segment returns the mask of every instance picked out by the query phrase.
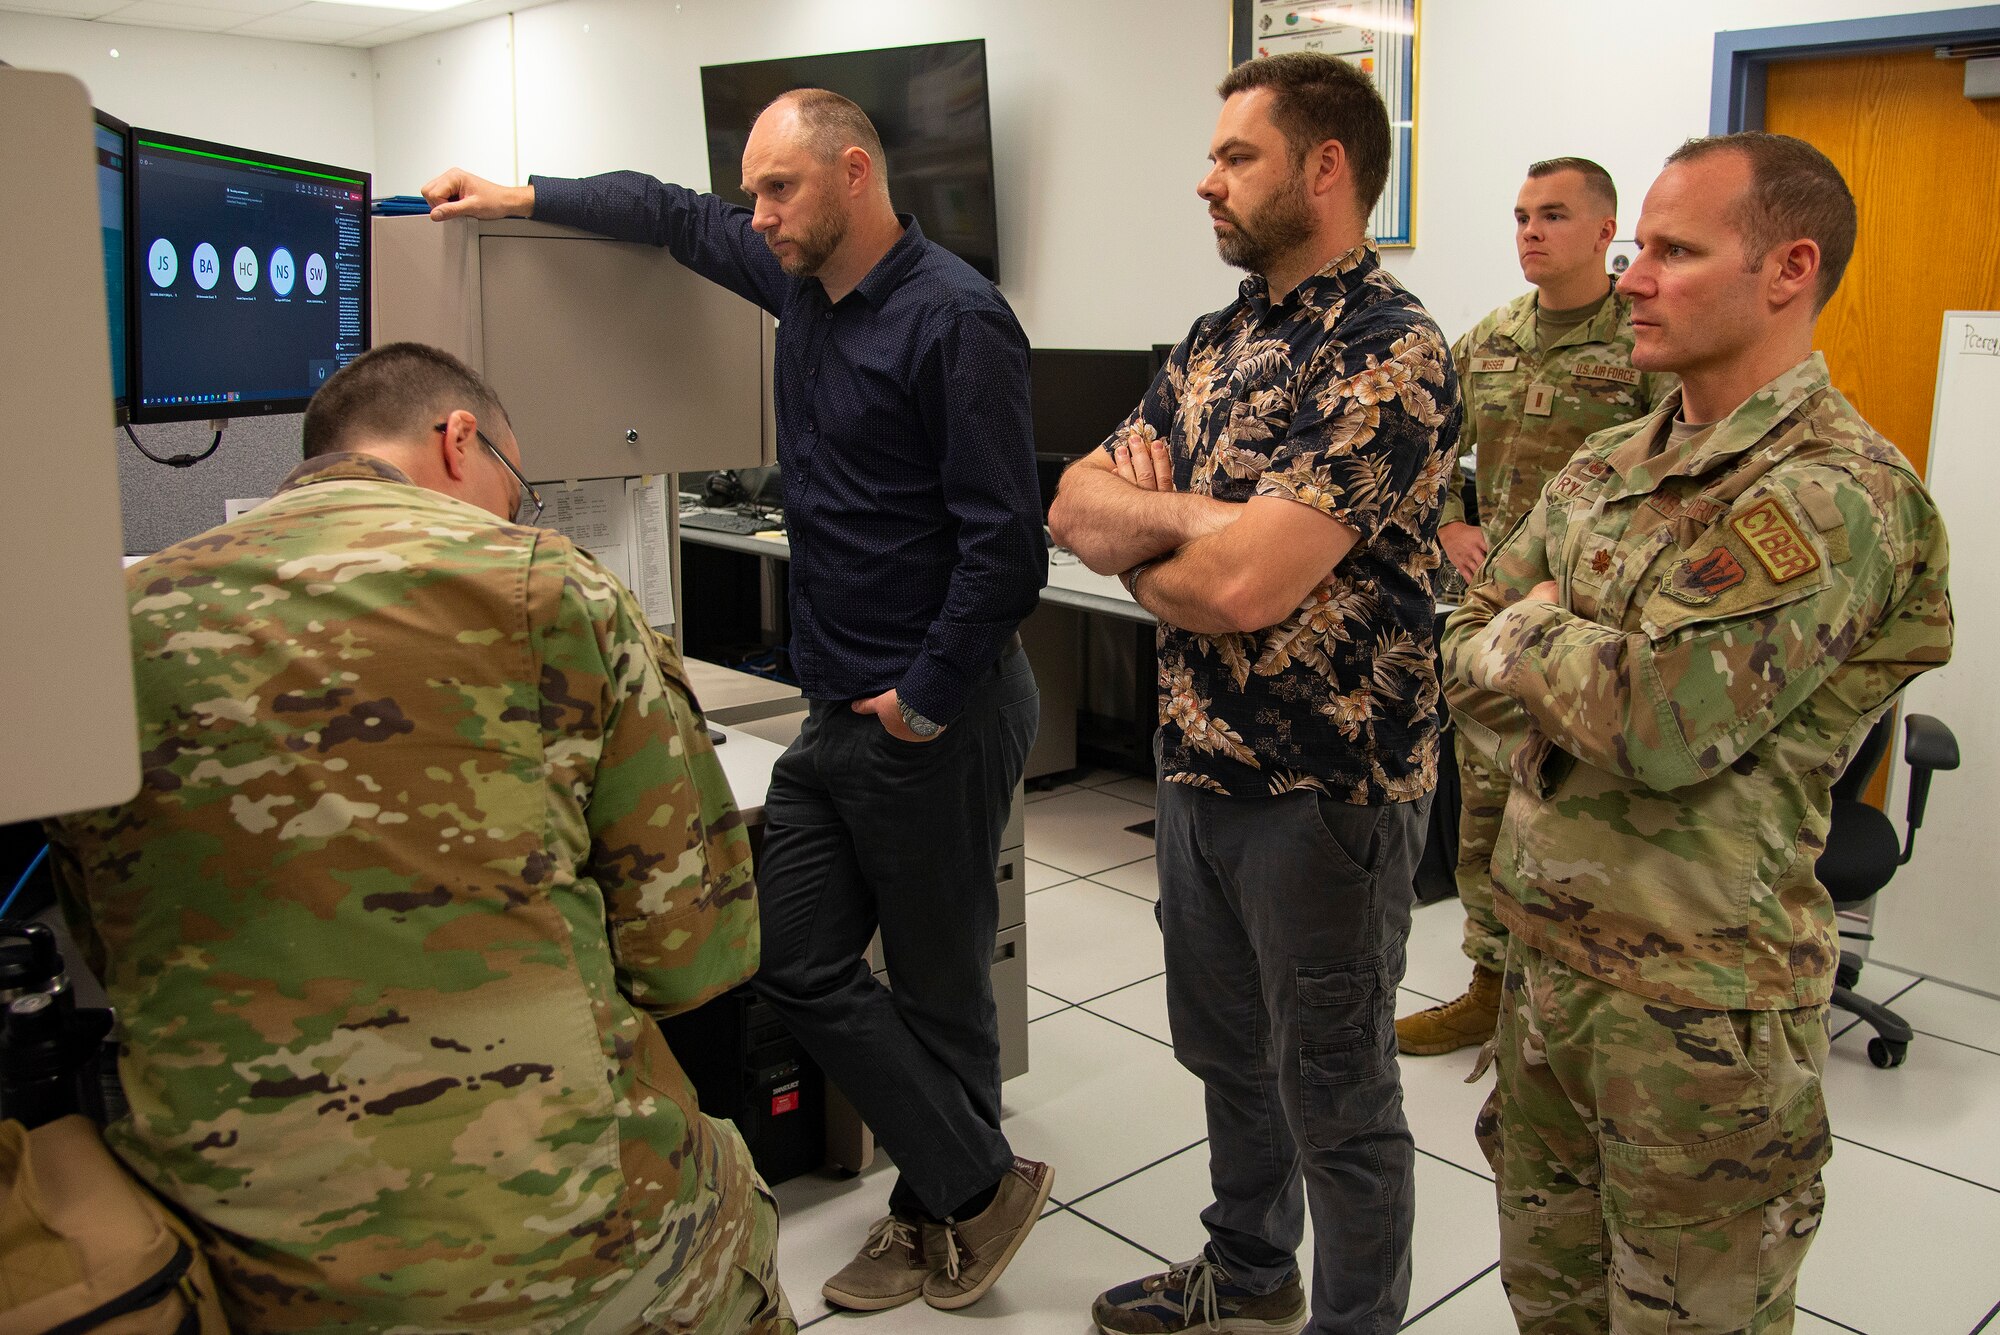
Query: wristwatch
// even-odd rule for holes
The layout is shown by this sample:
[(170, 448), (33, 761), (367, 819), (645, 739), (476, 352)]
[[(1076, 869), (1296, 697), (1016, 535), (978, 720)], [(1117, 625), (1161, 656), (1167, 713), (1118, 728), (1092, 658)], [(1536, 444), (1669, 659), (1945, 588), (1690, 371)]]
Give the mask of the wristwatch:
[(934, 737), (943, 730), (943, 726), (925, 717), (899, 696), (898, 701), (898, 708), (905, 725), (920, 738), (927, 740)]

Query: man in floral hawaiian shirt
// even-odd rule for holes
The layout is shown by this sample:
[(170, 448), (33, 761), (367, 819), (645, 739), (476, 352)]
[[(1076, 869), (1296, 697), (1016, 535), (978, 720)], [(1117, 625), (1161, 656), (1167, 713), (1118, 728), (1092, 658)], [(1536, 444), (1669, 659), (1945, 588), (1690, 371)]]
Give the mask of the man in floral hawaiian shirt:
[[(1249, 62), (1230, 72), (1202, 195), (1224, 260), (1250, 272), (1235, 303), (1196, 322), (1140, 405), (1097, 454), (1071, 467), (1050, 516), (1055, 536), (1095, 570), (1118, 573), (1159, 622), (1158, 854), (1169, 1010), (1177, 1057), (1206, 1083), (1213, 1202), (1202, 1215), (1210, 1240), (1199, 1258), (1102, 1294), (1092, 1313), (1103, 1332), (1179, 1331), (1210, 1320), (1275, 1332), (1396, 1330), (1409, 1293), (1414, 1149), (1402, 1111), (1392, 1006), (1404, 965), (1412, 885), (1436, 770), (1440, 688), (1434, 665), (1432, 575), (1441, 565), (1438, 517), (1453, 472), (1461, 407), (1447, 344), (1422, 305), (1386, 273), (1363, 228), (1388, 174), (1388, 113), (1366, 76), (1332, 57), (1298, 53)], [(1310, 1313), (1295, 1257), (1310, 1202), (1317, 1253)]]

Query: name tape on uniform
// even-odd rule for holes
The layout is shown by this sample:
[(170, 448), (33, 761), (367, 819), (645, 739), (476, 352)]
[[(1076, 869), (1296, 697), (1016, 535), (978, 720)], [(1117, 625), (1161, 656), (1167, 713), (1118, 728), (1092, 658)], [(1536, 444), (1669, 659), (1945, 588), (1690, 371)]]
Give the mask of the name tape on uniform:
[(1816, 570), (1820, 563), (1818, 554), (1775, 498), (1769, 498), (1731, 519), (1730, 526), (1746, 543), (1757, 560), (1766, 568), (1774, 582), (1782, 584)]
[(1573, 460), (1558, 477), (1553, 485), (1554, 494), (1563, 499), (1571, 499), (1578, 495), (1587, 484), (1608, 475), (1611, 471), (1609, 465), (1602, 460), (1594, 457), (1580, 460)]

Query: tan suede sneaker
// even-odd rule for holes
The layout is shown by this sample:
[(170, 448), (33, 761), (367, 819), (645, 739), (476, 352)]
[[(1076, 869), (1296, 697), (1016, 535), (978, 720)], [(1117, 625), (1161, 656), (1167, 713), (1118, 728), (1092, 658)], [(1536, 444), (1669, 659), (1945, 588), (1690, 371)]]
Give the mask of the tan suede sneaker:
[(983, 1212), (964, 1222), (948, 1221), (944, 1227), (943, 1267), (933, 1272), (923, 1285), (925, 1301), (935, 1309), (950, 1310), (966, 1307), (985, 1295), (1014, 1256), (1046, 1206), (1053, 1182), (1053, 1170), (1048, 1164), (1017, 1157), (1002, 1178), (994, 1199)]
[(1493, 1037), (1497, 1024), (1501, 987), (1500, 973), (1477, 965), (1468, 991), (1456, 1000), (1397, 1019), (1395, 1026), (1399, 1051), (1406, 1055), (1438, 1055), (1486, 1042)]
[(891, 1215), (872, 1224), (867, 1240), (852, 1261), (824, 1284), (821, 1292), (829, 1304), (852, 1311), (872, 1311), (888, 1309), (907, 1303), (924, 1291), (925, 1281), (945, 1265), (944, 1226)]

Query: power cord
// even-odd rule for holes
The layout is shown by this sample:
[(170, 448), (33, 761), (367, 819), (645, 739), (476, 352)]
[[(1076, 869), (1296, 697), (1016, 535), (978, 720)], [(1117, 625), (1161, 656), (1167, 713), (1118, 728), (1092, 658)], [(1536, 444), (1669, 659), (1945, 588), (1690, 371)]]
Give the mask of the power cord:
[(0, 918), (4, 918), (48, 855), (50, 846), (45, 843), (30, 862), (17, 881), (12, 891), (7, 896), (4, 902), (0, 902)]
[(212, 456), (218, 448), (225, 424), (221, 422), (214, 422), (215, 430), (214, 437), (209, 447), (199, 454), (186, 454), (164, 457), (152, 453), (141, 443), (129, 424), (124, 425), (123, 430), (139, 453), (150, 461), (160, 465), (176, 468), (188, 468)]

